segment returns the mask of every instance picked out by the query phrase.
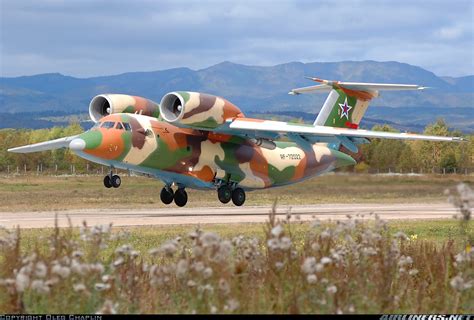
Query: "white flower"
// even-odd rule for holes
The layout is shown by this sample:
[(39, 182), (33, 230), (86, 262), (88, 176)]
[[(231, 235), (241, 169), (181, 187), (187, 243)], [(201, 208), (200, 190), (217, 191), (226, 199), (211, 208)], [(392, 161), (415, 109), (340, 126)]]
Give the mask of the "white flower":
[(76, 293), (77, 292), (85, 291), (86, 289), (85, 285), (82, 283), (76, 283), (78, 284), (73, 284), (73, 289)]
[(192, 280), (190, 280), (187, 282), (187, 286), (190, 287), (195, 287), (196, 286), (196, 282)]
[(456, 290), (461, 291), (464, 289), (464, 279), (460, 276), (458, 275), (451, 279), (450, 283), (451, 287), (452, 287)]
[(398, 266), (402, 268), (405, 266), (408, 266), (412, 264), (413, 262), (412, 258), (409, 256), (401, 256), (398, 263)]
[(159, 254), (161, 252), (160, 249), (161, 248), (153, 248), (148, 251), (150, 255), (154, 256), (155, 255)]
[(96, 283), (95, 285), (95, 289), (98, 291), (105, 291), (111, 288), (111, 285), (109, 284), (100, 283)]
[(280, 245), (280, 243), (279, 239), (275, 238), (272, 238), (267, 241), (267, 243), (268, 247), (273, 251), (279, 249)]
[(219, 236), (217, 234), (209, 232), (206, 232), (201, 235), (200, 240), (202, 243), (204, 247), (210, 247), (218, 244), (220, 240)]
[(283, 232), (283, 228), (279, 223), (278, 225), (273, 228), (272, 227), (271, 233), (274, 237), (278, 238), (282, 233)]
[(94, 263), (96, 264), (91, 264), (90, 267), (91, 270), (96, 272), (100, 274), (102, 274), (105, 270), (104, 266), (100, 263)]
[(212, 314), (216, 314), (218, 310), (217, 311), (217, 306), (216, 308), (213, 304), (210, 309), (210, 313)]
[(23, 292), (29, 285), (30, 280), (29, 276), (21, 272), (16, 277), (15, 285), (17, 292)]
[(329, 231), (325, 230), (326, 231), (321, 232), (320, 236), (322, 240), (323, 239), (326, 239), (331, 237), (331, 235)]
[(320, 272), (324, 269), (324, 265), (320, 263), (317, 263), (315, 266), (315, 271), (319, 273)]
[(49, 293), (50, 289), (49, 286), (46, 285), (43, 280), (34, 280), (31, 284), (31, 288), (39, 293), (44, 294)]
[(307, 257), (303, 263), (302, 267), (302, 271), (307, 274), (311, 274), (315, 272), (316, 270), (316, 258), (314, 257)]
[(102, 278), (101, 278), (104, 283), (110, 281), (111, 279), (112, 281), (114, 277), (110, 275), (103, 275)]
[(377, 255), (377, 250), (372, 247), (364, 247), (362, 250), (362, 252), (364, 255), (371, 256)]
[(307, 276), (307, 282), (310, 284), (315, 284), (317, 282), (317, 278), (316, 275), (312, 274), (311, 274)]
[(200, 293), (205, 293), (206, 291), (210, 293), (211, 295), (214, 291), (214, 288), (209, 284), (207, 284), (203, 286), (202, 285), (197, 288)]
[(193, 266), (194, 270), (199, 273), (200, 272), (202, 272), (205, 268), (205, 266), (203, 262), (201, 261), (199, 261), (193, 264)]
[(40, 278), (44, 278), (47, 274), (47, 266), (41, 261), (37, 263), (35, 267), (35, 273), (36, 277)]
[(335, 294), (337, 291), (337, 287), (334, 285), (330, 285), (332, 286), (328, 286), (326, 290), (327, 292), (331, 294)]
[(240, 306), (239, 302), (235, 299), (229, 299), (224, 307), (224, 310), (227, 310), (231, 312), (236, 311), (239, 307)]
[(126, 245), (123, 245), (119, 248), (114, 251), (118, 254), (120, 254), (129, 255), (132, 249), (132, 246), (128, 244), (124, 244)]
[(59, 275), (60, 277), (64, 279), (68, 277), (69, 276), (71, 272), (70, 268), (66, 267), (67, 266), (62, 266), (58, 264), (55, 264), (52, 269), (52, 273)]
[(291, 247), (292, 242), (291, 242), (290, 238), (286, 237), (282, 237), (280, 240), (280, 249), (284, 251), (289, 250)]
[(118, 259), (113, 262), (113, 266), (116, 267), (117, 267), (123, 264), (125, 261), (123, 257), (119, 257)]
[(168, 241), (160, 247), (161, 252), (168, 256), (173, 256), (177, 249), (176, 245), (172, 241)]
[(409, 271), (409, 275), (413, 276), (417, 274), (418, 274), (419, 271), (416, 269), (412, 269)]
[(212, 276), (213, 272), (213, 270), (209, 267), (208, 267), (204, 269), (203, 273), (203, 277), (206, 279), (210, 278)]
[(177, 278), (184, 278), (185, 274), (186, 275), (188, 267), (188, 263), (186, 260), (182, 259), (177, 263), (176, 270), (176, 274)]
[(320, 249), (320, 245), (318, 243), (314, 242), (311, 246), (312, 250), (317, 251), (321, 250)]
[(323, 257), (320, 262), (324, 265), (329, 264), (333, 263), (332, 262), (332, 259), (328, 257)]
[(275, 263), (275, 267), (277, 270), (281, 270), (284, 266), (284, 263), (283, 262), (279, 262), (279, 261)]

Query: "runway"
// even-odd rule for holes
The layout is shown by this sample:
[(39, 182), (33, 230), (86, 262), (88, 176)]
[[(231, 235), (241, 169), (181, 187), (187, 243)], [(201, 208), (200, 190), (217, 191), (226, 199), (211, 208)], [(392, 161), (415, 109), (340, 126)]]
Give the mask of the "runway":
[[(11, 228), (18, 226), (22, 228), (35, 228), (54, 227), (56, 214), (60, 228), (69, 226), (68, 217), (73, 226), (80, 226), (84, 220), (89, 225), (96, 225), (113, 223), (114, 226), (169, 225), (206, 224), (248, 223), (255, 222), (265, 222), (272, 206), (248, 206), (238, 207), (232, 206), (193, 208), (179, 208), (170, 205), (170, 207), (153, 209), (100, 209), (82, 210), (23, 212), (0, 212), (0, 226)], [(373, 219), (373, 214), (377, 214), (383, 219), (391, 220), (396, 219), (404, 220), (411, 219), (440, 219), (451, 218), (457, 211), (453, 206), (447, 203), (432, 203), (428, 204), (417, 203), (413, 204), (337, 204), (297, 205), (293, 206), (279, 205), (276, 211), (278, 218), (285, 219), (287, 213), (291, 212), (293, 220), (300, 220), (304, 221), (318, 219), (323, 220), (334, 219), (347, 219), (347, 215), (367, 219)]]

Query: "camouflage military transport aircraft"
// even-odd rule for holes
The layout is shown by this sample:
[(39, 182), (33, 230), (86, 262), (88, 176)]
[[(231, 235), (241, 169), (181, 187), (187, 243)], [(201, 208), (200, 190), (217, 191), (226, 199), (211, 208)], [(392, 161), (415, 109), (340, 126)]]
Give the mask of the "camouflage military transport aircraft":
[(121, 178), (113, 173), (114, 168), (130, 170), (150, 175), (165, 182), (165, 186), (161, 191), (161, 201), (166, 204), (173, 202), (181, 207), (188, 203), (185, 188), (216, 189), (218, 198), (223, 204), (231, 201), (239, 207), (245, 202), (245, 191), (288, 185), (345, 166), (353, 165), (357, 162), (343, 150), (357, 152), (360, 144), (368, 143), (370, 138), (404, 139), (438, 141), (461, 141), (459, 137), (440, 137), (403, 133), (381, 132), (357, 129), (372, 97), (377, 97), (380, 90), (419, 90), (424, 88), (416, 85), (340, 82), (309, 78), (321, 84), (290, 90), (291, 95), (323, 91), (330, 92), (313, 125), (247, 118), (238, 107), (223, 98), (203, 93), (178, 91), (166, 94), (159, 104), (145, 98), (120, 94), (102, 94), (93, 98), (89, 107), (90, 116), (95, 125), (89, 130), (81, 134), (40, 143), (9, 149), (10, 152), (25, 153), (63, 148), (69, 148), (80, 157), (110, 167), (110, 174), (106, 175), (103, 182), (106, 188), (118, 188), (121, 184)]

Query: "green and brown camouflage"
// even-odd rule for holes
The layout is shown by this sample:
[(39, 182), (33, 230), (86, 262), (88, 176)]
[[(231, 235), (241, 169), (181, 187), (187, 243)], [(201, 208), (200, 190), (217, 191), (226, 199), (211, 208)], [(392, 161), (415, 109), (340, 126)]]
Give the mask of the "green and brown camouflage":
[(96, 122), (101, 118), (109, 114), (125, 113), (146, 115), (151, 117), (158, 118), (160, 115), (159, 104), (151, 100), (141, 97), (122, 94), (102, 94), (93, 98), (89, 107), (89, 113), (92, 120)]
[[(186, 187), (217, 189), (219, 200), (224, 203), (231, 201), (238, 206), (245, 202), (245, 190), (275, 187), (295, 183), (338, 168), (357, 164), (351, 156), (341, 151), (348, 150), (356, 154), (359, 144), (368, 143), (370, 138), (440, 141), (463, 141), (458, 137), (439, 137), (404, 133), (382, 132), (357, 129), (371, 99), (377, 96), (380, 90), (419, 90), (425, 88), (417, 85), (342, 82), (310, 78), (322, 85), (293, 89), (290, 94), (309, 93), (315, 91), (331, 91), (313, 125), (248, 118), (235, 105), (223, 98), (203, 93), (183, 91), (172, 92), (165, 95), (159, 105), (151, 100), (134, 96), (115, 94), (100, 95), (93, 98), (89, 107), (90, 118), (96, 123), (94, 127), (83, 134), (11, 149), (8, 151), (24, 153), (50, 150), (67, 147), (86, 159), (112, 168), (125, 169), (151, 175), (166, 183), (160, 195), (162, 201), (167, 204), (174, 200), (179, 207), (187, 203)], [(112, 175), (112, 171), (104, 179), (104, 184), (107, 188), (120, 186), (120, 176)], [(175, 193), (171, 188), (173, 184), (179, 186)]]
[(219, 134), (206, 131), (177, 127), (169, 123), (146, 116), (135, 114), (113, 114), (103, 118), (90, 130), (76, 137), (85, 141), (83, 150), (74, 150), (80, 155), (93, 161), (110, 165), (112, 162), (115, 168), (133, 169), (139, 167), (162, 179), (183, 184), (191, 184), (195, 187), (213, 187), (217, 180), (229, 180), (246, 189), (268, 188), (293, 183), (342, 166), (355, 164), (355, 160), (343, 153), (329, 148), (324, 143), (316, 143), (304, 148), (292, 142), (277, 141), (274, 150), (259, 146), (251, 141), (238, 136)]
[(171, 92), (164, 96), (160, 103), (162, 112), (161, 116), (166, 121), (182, 127), (186, 127), (212, 129), (216, 128), (223, 124), (229, 119), (234, 119), (238, 117), (243, 117), (241, 110), (233, 104), (225, 99), (217, 96), (195, 92), (187, 92), (182, 91), (178, 92)]

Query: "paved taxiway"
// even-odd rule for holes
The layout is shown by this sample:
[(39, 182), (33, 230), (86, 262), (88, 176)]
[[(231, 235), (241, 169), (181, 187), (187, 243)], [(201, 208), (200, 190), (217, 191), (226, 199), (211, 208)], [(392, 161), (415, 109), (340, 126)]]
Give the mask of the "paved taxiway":
[[(85, 219), (88, 225), (107, 224), (112, 223), (116, 226), (161, 225), (184, 224), (240, 223), (253, 222), (265, 222), (272, 206), (250, 206), (236, 207), (231, 205), (219, 207), (187, 208), (180, 208), (170, 205), (170, 207), (153, 209), (99, 209), (59, 211), (15, 212), (0, 212), (0, 226), (11, 228), (18, 226), (25, 228), (31, 228), (54, 227), (56, 213), (58, 218), (58, 226), (64, 227), (69, 225), (68, 217), (74, 226), (80, 226)], [(382, 219), (434, 219), (451, 218), (457, 211), (452, 205), (445, 203), (437, 203), (423, 204), (330, 204), (308, 205), (296, 205), (291, 207), (292, 219), (310, 220), (317, 219), (325, 220), (332, 219), (347, 219), (347, 215), (364, 215), (364, 218), (371, 218), (370, 213), (378, 214)], [(284, 219), (291, 206), (280, 205), (276, 208), (278, 217)]]

